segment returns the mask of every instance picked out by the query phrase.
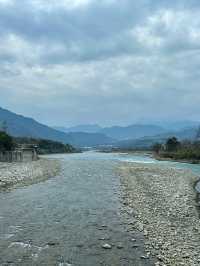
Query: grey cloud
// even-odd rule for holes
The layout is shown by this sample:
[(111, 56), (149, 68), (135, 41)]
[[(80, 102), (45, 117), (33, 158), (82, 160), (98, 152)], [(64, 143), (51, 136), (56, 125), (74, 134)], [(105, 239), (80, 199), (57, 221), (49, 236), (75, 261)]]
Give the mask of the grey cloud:
[[(0, 105), (50, 124), (71, 124), (97, 122), (102, 124), (129, 123), (143, 119), (176, 119), (181, 117), (188, 118), (197, 118), (199, 109), (199, 87), (200, 79), (198, 71), (200, 59), (198, 37), (200, 40), (200, 9), (198, 1), (184, 1), (144, 0), (139, 2), (128, 0), (91, 1), (86, 5), (82, 5), (75, 8), (66, 8), (58, 5), (48, 9), (44, 6), (39, 8), (30, 1), (19, 1), (15, 0), (9, 5), (0, 5), (0, 97)], [(169, 23), (162, 18), (168, 11), (170, 15)], [(182, 13), (182, 18), (177, 17)]]
[[(173, 33), (173, 24), (171, 29), (167, 29), (162, 21), (158, 21), (157, 25), (149, 25), (148, 18), (159, 14), (159, 9), (170, 8), (176, 11), (175, 6), (181, 7), (184, 12), (189, 1), (174, 1), (173, 5), (167, 1), (156, 1), (144, 0), (137, 3), (131, 0), (117, 1), (101, 1), (94, 0), (84, 8), (64, 9), (63, 6), (58, 6), (49, 10), (35, 8), (32, 1), (18, 1), (14, 0), (12, 5), (0, 7), (0, 33), (2, 37), (10, 34), (14, 34), (26, 41), (33, 49), (38, 46), (39, 51), (37, 62), (40, 64), (53, 64), (62, 63), (70, 61), (80, 61), (97, 60), (120, 55), (144, 53), (149, 52), (145, 45), (150, 41), (148, 38), (161, 38), (167, 44), (166, 49), (177, 51), (188, 49), (199, 49), (199, 45), (186, 40), (184, 43), (185, 36), (180, 29), (178, 33)], [(136, 35), (130, 33), (137, 27), (143, 27), (143, 24), (150, 31), (145, 41), (141, 44)], [(151, 47), (153, 53), (155, 48)]]
[(17, 1), (10, 7), (3, 6), (0, 10), (0, 31), (2, 36), (10, 33), (15, 34), (35, 45), (39, 44), (43, 46), (45, 50), (52, 47), (60, 45), (63, 49), (53, 52), (51, 56), (47, 53), (41, 54), (47, 62), (49, 57), (50, 63), (64, 60), (86, 60), (112, 56), (126, 53), (130, 53), (139, 48), (129, 36), (128, 31), (136, 24), (140, 21), (147, 11), (147, 1), (142, 1), (138, 6), (132, 1), (113, 1), (110, 5), (95, 0), (85, 8), (72, 10), (57, 8), (48, 11), (44, 9), (38, 10), (32, 8), (31, 1)]

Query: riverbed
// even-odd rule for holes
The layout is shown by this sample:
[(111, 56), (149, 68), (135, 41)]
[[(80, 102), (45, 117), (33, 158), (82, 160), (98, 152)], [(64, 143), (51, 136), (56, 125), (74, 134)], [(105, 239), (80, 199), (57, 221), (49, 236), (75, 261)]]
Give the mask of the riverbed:
[(62, 155), (50, 156), (50, 158), (61, 160), (62, 168), (61, 173), (56, 177), (43, 182), (5, 192), (0, 193), (0, 265), (18, 265), (22, 266), (33, 265), (56, 265), (61, 266), (68, 265), (79, 265), (83, 266), (106, 265), (112, 266), (123, 265), (153, 265), (154, 260), (146, 257), (143, 234), (133, 230), (131, 231), (128, 226), (129, 220), (128, 214), (123, 213), (120, 195), (120, 180), (115, 170), (120, 162), (119, 156), (110, 154), (108, 155), (97, 153), (82, 153), (84, 154)]
[(0, 265), (18, 265), (22, 266), (33, 265), (49, 265), (68, 266), (72, 265), (89, 266), (103, 265), (108, 266), (139, 265), (154, 265), (155, 261), (151, 256), (149, 257), (145, 249), (143, 232), (134, 229), (130, 229), (134, 210), (125, 211), (121, 197), (121, 189), (120, 178), (116, 169), (124, 162), (132, 162), (139, 163), (156, 164), (178, 168), (191, 168), (196, 173), (200, 173), (200, 167), (196, 165), (168, 162), (159, 162), (145, 155), (117, 154), (108, 154), (93, 152), (87, 152), (82, 154), (62, 155), (49, 156), (48, 158), (57, 159), (61, 161), (62, 169), (59, 175), (44, 182), (25, 187), (18, 188), (10, 191), (0, 193)]

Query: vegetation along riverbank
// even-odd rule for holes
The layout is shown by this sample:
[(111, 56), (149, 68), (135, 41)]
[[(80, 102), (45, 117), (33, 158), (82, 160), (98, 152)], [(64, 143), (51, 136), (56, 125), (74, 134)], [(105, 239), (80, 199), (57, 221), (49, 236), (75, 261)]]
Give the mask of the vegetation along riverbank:
[(199, 179), (188, 170), (180, 170), (152, 165), (131, 163), (126, 163), (121, 166), (120, 171), (121, 180), (123, 191), (123, 199), (125, 208), (131, 208), (133, 211), (133, 227), (143, 232), (146, 238), (146, 251), (157, 257), (158, 261), (156, 265), (167, 265), (174, 266), (185, 265), (189, 266), (200, 265), (200, 223), (196, 200), (196, 194), (194, 188), (194, 184)]
[(45, 139), (39, 139), (27, 137), (15, 137), (11, 136), (4, 131), (0, 131), (0, 152), (9, 151), (10, 151), (14, 150), (20, 146), (25, 145), (32, 146), (37, 148), (37, 153), (40, 154), (46, 154), (65, 153), (71, 153), (78, 152), (78, 150), (72, 146), (72, 145), (56, 141)]
[(153, 149), (155, 153), (155, 158), (159, 160), (171, 160), (183, 162), (194, 163), (200, 163), (200, 141), (188, 141), (190, 140), (180, 141), (174, 137), (172, 137), (167, 140), (165, 144), (156, 143), (153, 147)]

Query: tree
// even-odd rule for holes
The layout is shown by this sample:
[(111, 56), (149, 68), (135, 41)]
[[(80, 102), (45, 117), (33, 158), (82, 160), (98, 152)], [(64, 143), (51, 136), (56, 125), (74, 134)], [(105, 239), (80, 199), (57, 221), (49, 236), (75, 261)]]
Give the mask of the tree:
[(162, 144), (158, 143), (155, 143), (153, 146), (153, 150), (155, 153), (159, 153), (160, 152), (162, 148)]
[(0, 131), (0, 151), (9, 151), (14, 149), (15, 145), (15, 144), (12, 137), (7, 134), (6, 132), (2, 131)]
[(166, 150), (170, 152), (172, 152), (177, 151), (177, 150), (180, 145), (180, 143), (176, 137), (171, 137), (173, 138), (169, 138), (166, 143)]

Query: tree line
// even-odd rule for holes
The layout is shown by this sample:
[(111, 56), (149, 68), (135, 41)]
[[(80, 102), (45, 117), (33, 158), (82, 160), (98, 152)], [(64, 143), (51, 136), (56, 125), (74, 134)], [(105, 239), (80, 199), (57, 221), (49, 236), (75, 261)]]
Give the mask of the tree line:
[(176, 160), (187, 160), (191, 161), (195, 163), (200, 161), (200, 141), (196, 140), (197, 141), (188, 141), (190, 140), (179, 141), (176, 137), (172, 137), (172, 138), (167, 139), (166, 143), (163, 144), (157, 143), (153, 146), (154, 153), (155, 152), (159, 157), (164, 158), (170, 158)]
[(18, 137), (18, 138), (10, 136), (10, 135), (3, 131), (0, 131), (0, 151), (4, 152), (5, 151), (10, 151), (14, 150), (18, 147), (23, 144), (27, 144), (36, 148), (39, 154), (43, 154), (62, 153), (73, 153), (77, 151), (73, 146), (69, 144), (65, 144), (55, 141), (43, 139), (28, 138), (24, 138)]

